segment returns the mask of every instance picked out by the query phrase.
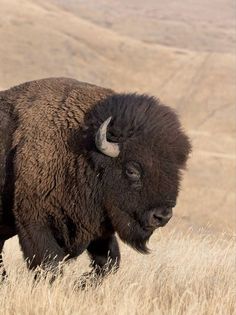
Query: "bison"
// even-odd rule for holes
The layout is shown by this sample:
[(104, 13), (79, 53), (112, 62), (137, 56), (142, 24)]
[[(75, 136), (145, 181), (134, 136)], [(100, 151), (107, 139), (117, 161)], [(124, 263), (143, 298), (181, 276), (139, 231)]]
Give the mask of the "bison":
[(191, 149), (190, 141), (183, 131), (176, 113), (170, 108), (160, 103), (157, 98), (146, 95), (117, 93), (112, 90), (66, 78), (49, 78), (25, 83), (0, 93), (0, 187), (1, 191), (0, 216), (0, 253), (6, 239), (18, 234), (20, 244), (30, 270), (40, 265), (44, 268), (56, 268), (62, 260), (76, 257), (86, 250), (97, 273), (102, 274), (108, 259), (110, 267), (119, 266), (120, 252), (115, 232), (125, 242), (141, 253), (148, 253), (147, 243), (154, 230), (165, 225), (172, 217), (172, 209), (176, 204), (181, 176)]

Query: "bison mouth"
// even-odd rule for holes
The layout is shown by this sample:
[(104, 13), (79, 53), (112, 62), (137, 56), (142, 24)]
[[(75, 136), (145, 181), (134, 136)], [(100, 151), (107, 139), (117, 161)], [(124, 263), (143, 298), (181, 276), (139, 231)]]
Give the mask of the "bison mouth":
[(114, 229), (118, 234), (122, 241), (124, 242), (139, 252), (145, 254), (149, 253), (149, 250), (147, 246), (147, 242), (155, 229), (151, 228), (152, 227), (147, 226), (143, 220), (139, 220), (134, 216), (132, 216), (119, 208), (113, 205), (106, 208), (110, 219)]

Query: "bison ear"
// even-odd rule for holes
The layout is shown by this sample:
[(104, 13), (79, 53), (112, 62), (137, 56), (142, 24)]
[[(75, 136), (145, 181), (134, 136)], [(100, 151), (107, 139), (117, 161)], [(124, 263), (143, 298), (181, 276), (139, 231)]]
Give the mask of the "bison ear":
[(97, 149), (101, 152), (106, 155), (114, 158), (118, 156), (120, 152), (119, 145), (118, 143), (114, 143), (110, 142), (107, 141), (107, 128), (112, 118), (113, 117), (109, 117), (109, 118), (105, 120), (99, 128), (96, 134), (95, 138), (95, 142)]

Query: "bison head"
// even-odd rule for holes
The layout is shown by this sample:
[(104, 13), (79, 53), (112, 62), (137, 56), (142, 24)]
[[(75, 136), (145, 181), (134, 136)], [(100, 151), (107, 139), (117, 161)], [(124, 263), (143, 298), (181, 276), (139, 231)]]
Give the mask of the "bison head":
[(163, 226), (169, 221), (172, 215), (172, 209), (176, 204), (180, 181), (181, 171), (184, 167), (191, 148), (188, 138), (182, 130), (177, 116), (173, 110), (162, 104), (156, 99), (145, 95), (127, 94), (115, 94), (99, 104), (90, 112), (86, 124), (90, 132), (92, 147), (90, 158), (99, 181), (96, 186), (100, 193), (102, 206), (115, 230), (121, 239), (139, 251), (144, 253), (148, 251), (146, 243), (155, 229)]

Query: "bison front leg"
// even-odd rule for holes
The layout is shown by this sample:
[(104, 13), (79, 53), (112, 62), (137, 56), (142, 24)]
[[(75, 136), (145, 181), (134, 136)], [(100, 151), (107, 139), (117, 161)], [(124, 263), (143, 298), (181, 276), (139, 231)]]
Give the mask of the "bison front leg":
[(119, 268), (120, 258), (120, 252), (118, 243), (116, 238), (114, 234), (112, 236), (105, 238), (100, 238), (91, 242), (88, 247), (87, 250), (92, 262), (91, 263), (92, 268), (93, 268), (97, 275), (102, 276), (106, 275), (113, 268), (114, 272), (115, 271)]
[(119, 267), (120, 259), (120, 252), (118, 243), (116, 238), (113, 234), (112, 236), (105, 238), (99, 238), (95, 240), (90, 243), (87, 249), (89, 256), (91, 260), (91, 267), (94, 269), (90, 272), (86, 273), (80, 278), (79, 285), (79, 289), (84, 289), (88, 286), (94, 285), (96, 286), (101, 284), (102, 278), (106, 275), (112, 270), (116, 271)]
[(27, 225), (24, 225), (18, 222), (17, 221), (18, 234), (20, 243), (24, 256), (27, 261), (27, 265), (29, 269), (34, 269), (40, 265), (43, 269), (49, 270), (54, 272), (58, 271), (59, 263), (64, 260), (66, 256), (62, 248), (58, 244), (55, 239), (49, 227), (43, 224), (32, 222), (28, 222)]

